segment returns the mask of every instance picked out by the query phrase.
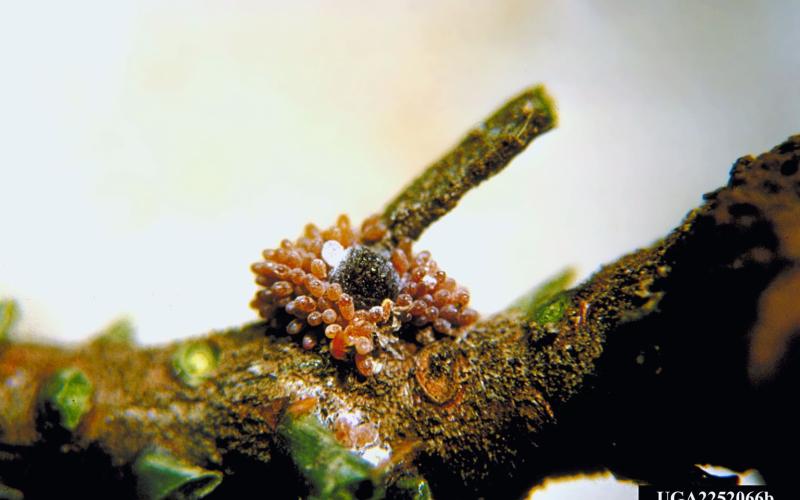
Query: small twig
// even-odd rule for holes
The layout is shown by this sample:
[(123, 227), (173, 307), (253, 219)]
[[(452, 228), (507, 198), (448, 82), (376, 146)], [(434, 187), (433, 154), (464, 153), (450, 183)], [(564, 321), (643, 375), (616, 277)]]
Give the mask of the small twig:
[(384, 210), (383, 218), (395, 243), (404, 236), (416, 240), (428, 226), (453, 209), (466, 192), (502, 170), (513, 158), (527, 147), (533, 139), (557, 126), (557, 114), (554, 103), (544, 87), (540, 85), (526, 90), (507, 102), (502, 107), (474, 129), (454, 148), (429, 167), (397, 196)]

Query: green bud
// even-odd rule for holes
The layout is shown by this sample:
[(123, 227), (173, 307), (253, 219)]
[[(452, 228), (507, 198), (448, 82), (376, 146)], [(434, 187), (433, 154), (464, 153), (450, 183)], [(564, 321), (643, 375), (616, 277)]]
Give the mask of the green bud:
[(0, 342), (7, 340), (19, 316), (19, 308), (15, 300), (0, 300)]
[(383, 479), (371, 464), (344, 448), (327, 428), (323, 427), (313, 414), (287, 417), (278, 429), (298, 470), (303, 474), (312, 489), (312, 498), (341, 499), (370, 498), (375, 499), (384, 498)]
[(543, 304), (534, 310), (532, 314), (532, 320), (541, 325), (552, 324), (558, 323), (565, 315), (567, 308), (571, 301), (572, 295), (569, 291), (560, 293)]
[(213, 374), (217, 367), (219, 358), (219, 353), (216, 347), (204, 341), (191, 341), (179, 345), (175, 351), (172, 358), (174, 374), (188, 385), (194, 387), (199, 385)]
[(397, 491), (397, 497), (407, 500), (433, 500), (433, 496), (428, 483), (424, 478), (417, 476), (412, 477), (404, 477), (398, 480), (394, 485), (394, 487)]
[(41, 392), (41, 402), (48, 410), (56, 412), (61, 426), (70, 431), (74, 431), (80, 423), (82, 418), (92, 407), (93, 385), (83, 372), (79, 368), (70, 367), (55, 372), (44, 385)]
[(134, 338), (135, 336), (133, 324), (128, 318), (122, 318), (113, 322), (105, 328), (95, 337), (94, 342), (106, 344), (124, 344), (129, 345), (134, 344)]
[(7, 500), (24, 500), (24, 494), (19, 490), (8, 486), (0, 482), (0, 499)]
[(533, 320), (538, 311), (554, 297), (572, 284), (576, 275), (576, 270), (572, 267), (567, 267), (518, 299), (512, 306), (523, 311), (528, 320)]
[(168, 498), (185, 499), (200, 499), (210, 494), (221, 483), (223, 476), (221, 472), (208, 470), (180, 461), (168, 453), (158, 450), (148, 450), (139, 455), (133, 466), (133, 471), (137, 481), (137, 492), (141, 498), (156, 500)]

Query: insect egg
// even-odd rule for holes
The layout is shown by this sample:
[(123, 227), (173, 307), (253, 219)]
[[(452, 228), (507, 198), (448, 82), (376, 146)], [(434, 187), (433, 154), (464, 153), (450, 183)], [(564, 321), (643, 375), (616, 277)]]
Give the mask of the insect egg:
[(353, 228), (349, 218), (343, 215), (336, 220), (336, 224), (324, 230), (312, 224), (305, 225), (302, 236), (295, 241), (283, 239), (277, 248), (264, 250), (262, 254), (264, 260), (250, 266), (261, 288), (250, 303), (266, 321), (283, 321), (280, 311), (286, 314), (285, 332), (298, 339), (303, 349), (310, 350), (326, 347), (331, 356), (338, 360), (353, 359), (358, 374), (372, 376), (374, 366), (383, 366), (378, 360), (383, 351), (375, 336), (377, 331), (405, 339), (408, 352), (414, 352), (421, 336), (416, 335), (426, 329), (425, 343), (435, 340), (435, 336), (452, 336), (478, 319), (478, 313), (469, 307), (470, 293), (442, 270), (427, 250), (414, 254), (412, 240), (402, 237), (394, 245), (385, 224), (378, 215), (367, 218), (358, 229)]

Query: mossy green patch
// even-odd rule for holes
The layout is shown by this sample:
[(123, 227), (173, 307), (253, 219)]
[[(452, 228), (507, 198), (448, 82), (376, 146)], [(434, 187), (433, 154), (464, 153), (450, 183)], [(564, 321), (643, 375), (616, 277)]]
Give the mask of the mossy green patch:
[(93, 385), (86, 375), (78, 368), (70, 367), (55, 372), (44, 385), (40, 394), (41, 402), (47, 409), (55, 412), (58, 416), (60, 425), (69, 431), (73, 431), (77, 428), (85, 414), (91, 409), (94, 390)]
[(137, 459), (133, 465), (133, 470), (137, 483), (137, 492), (141, 498), (151, 500), (170, 499), (200, 499), (210, 494), (221, 483), (223, 476), (220, 472), (208, 470), (180, 461), (164, 451), (156, 450), (146, 450)]
[(324, 428), (313, 414), (298, 416), (288, 416), (279, 428), (279, 432), (284, 439), (290, 455), (299, 470), (307, 480), (312, 490), (312, 495), (317, 498), (338, 499), (370, 498), (375, 499), (383, 498), (384, 494), (382, 482), (372, 465), (343, 447), (328, 429)]
[(189, 341), (178, 346), (173, 355), (172, 360), (173, 370), (176, 376), (189, 386), (198, 386), (205, 380), (212, 376), (217, 367), (219, 360), (219, 352), (217, 348), (209, 342), (205, 341)]
[(19, 316), (19, 308), (15, 300), (0, 300), (0, 342), (4, 341), (8, 339)]

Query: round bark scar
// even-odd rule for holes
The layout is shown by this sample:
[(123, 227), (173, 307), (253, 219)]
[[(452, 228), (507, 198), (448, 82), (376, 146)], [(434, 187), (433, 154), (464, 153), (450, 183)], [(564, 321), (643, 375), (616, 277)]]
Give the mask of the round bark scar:
[(415, 357), (415, 377), (420, 387), (429, 400), (439, 405), (445, 405), (458, 397), (462, 390), (463, 372), (465, 361), (462, 355), (454, 351), (449, 343), (441, 342), (433, 342), (419, 351)]

